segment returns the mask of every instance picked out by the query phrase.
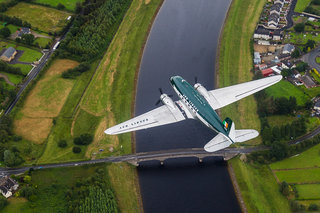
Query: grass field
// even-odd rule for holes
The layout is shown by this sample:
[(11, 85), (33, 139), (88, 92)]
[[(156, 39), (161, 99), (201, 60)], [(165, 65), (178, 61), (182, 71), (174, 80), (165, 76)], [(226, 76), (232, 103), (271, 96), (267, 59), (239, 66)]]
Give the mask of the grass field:
[(27, 75), (30, 71), (32, 69), (32, 65), (24, 64), (15, 64), (10, 66), (19, 67), (20, 68), (22, 73), (25, 75)]
[(312, 169), (294, 170), (288, 170), (274, 171), (274, 172), (280, 181), (285, 181), (289, 183), (300, 183), (298, 184), (307, 183), (312, 183), (319, 182), (320, 184), (320, 168), (310, 168)]
[(320, 36), (313, 35), (309, 33), (307, 34), (302, 33), (290, 32), (289, 35), (290, 35), (290, 39), (285, 39), (286, 44), (287, 43), (290, 43), (300, 45), (306, 44), (308, 40), (313, 40), (317, 42), (318, 44), (320, 41)]
[(20, 83), (22, 81), (23, 77), (24, 76), (12, 74), (11, 73), (1, 72), (0, 70), (0, 74), (1, 73), (5, 75), (9, 78), (9, 82), (10, 81), (16, 85)]
[(41, 80), (37, 82), (36, 86), (34, 88), (29, 94), (22, 109), (19, 113), (19, 119), (16, 119), (14, 123), (14, 129), (16, 133), (31, 141), (38, 143), (42, 143), (47, 137), (53, 124), (52, 119), (58, 115), (65, 102), (67, 97), (71, 90), (74, 83), (72, 80), (62, 79), (60, 76), (62, 72), (70, 68), (72, 68), (78, 65), (78, 63), (70, 60), (57, 60), (49, 69)]
[(57, 32), (61, 30), (67, 23), (67, 18), (72, 14), (70, 13), (46, 7), (21, 2), (16, 5), (8, 9), (5, 13), (6, 15), (14, 17), (14, 16), (19, 18), (30, 23), (32, 26), (32, 28), (37, 28), (42, 31), (47, 32)]
[[(10, 24), (9, 23), (6, 27), (9, 28), (10, 32), (13, 33), (17, 31), (20, 27), (15, 25)], [(5, 27), (3, 24), (2, 26), (3, 22), (0, 22), (0, 29), (4, 28)]]
[(304, 105), (306, 101), (310, 100), (310, 98), (306, 95), (304, 93), (302, 89), (293, 85), (290, 82), (283, 80), (278, 83), (270, 87), (265, 90), (268, 95), (274, 97), (274, 98), (283, 97), (289, 98), (291, 96), (295, 97), (298, 105)]
[(281, 161), (276, 162), (270, 165), (271, 169), (284, 169), (301, 168), (312, 167), (316, 166), (320, 167), (320, 144), (319, 144), (315, 146), (298, 155), (285, 159)]
[(296, 6), (294, 10), (296, 12), (300, 12), (300, 13), (304, 11), (309, 4), (310, 4), (311, 0), (298, 0)]
[[(116, 123), (130, 118), (132, 101), (134, 97), (134, 89), (136, 69), (140, 59), (141, 49), (146, 38), (148, 28), (154, 13), (161, 1), (151, 1), (146, 4), (145, 1), (140, 0), (132, 1), (132, 4), (127, 13), (115, 37), (110, 45), (106, 54), (92, 81), (87, 90), (81, 103), (81, 108), (88, 112), (97, 116), (103, 116), (107, 118), (108, 122), (108, 126), (114, 125)], [(126, 134), (118, 137), (121, 145), (123, 145), (124, 153), (131, 153), (131, 141), (130, 134)], [(117, 136), (113, 136), (111, 140), (117, 140)]]
[[(250, 0), (245, 1), (233, 0), (221, 37), (219, 65), (218, 78), (217, 82), (219, 87), (223, 87), (252, 80), (252, 73), (249, 71), (253, 68), (252, 59), (252, 54), (250, 50), (250, 41), (255, 28), (264, 5), (266, 1)], [(257, 110), (257, 106), (253, 96), (250, 97), (223, 108), (221, 114), (223, 118), (228, 116), (234, 121), (238, 128), (251, 128), (260, 130), (260, 121), (256, 112)], [(254, 143), (261, 142), (260, 136), (258, 139), (252, 140), (248, 143)]]
[(253, 167), (252, 165), (245, 163), (239, 160), (239, 158), (235, 158), (229, 161), (234, 169), (236, 176), (241, 192), (243, 198), (248, 212), (291, 212), (289, 207), (288, 202), (284, 196), (280, 193), (278, 185), (269, 168), (266, 166)]
[(298, 199), (301, 200), (309, 200), (320, 199), (320, 184), (304, 184), (300, 185), (296, 185), (296, 189), (297, 189), (299, 195)]
[(49, 44), (52, 40), (53, 39), (39, 37), (35, 39), (34, 44), (38, 43), (37, 44), (42, 48), (45, 48), (47, 44)]
[(60, 3), (64, 5), (67, 10), (74, 11), (75, 9), (76, 3), (78, 2), (82, 2), (85, 0), (35, 0), (34, 2), (43, 4), (47, 4), (54, 7), (58, 7), (56, 6)]

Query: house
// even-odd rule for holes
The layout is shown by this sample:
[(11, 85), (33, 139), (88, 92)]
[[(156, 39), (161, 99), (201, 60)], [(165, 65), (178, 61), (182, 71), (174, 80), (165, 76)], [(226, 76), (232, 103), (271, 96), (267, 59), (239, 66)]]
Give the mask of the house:
[(260, 27), (256, 29), (254, 33), (254, 39), (261, 39), (270, 40), (272, 38), (270, 34), (270, 31), (264, 28)]
[(281, 4), (283, 7), (284, 1), (285, 0), (274, 0), (274, 4)]
[(9, 47), (9, 48), (5, 50), (5, 51), (0, 57), (0, 59), (4, 61), (9, 62), (12, 60), (13, 60), (13, 59), (17, 53), (17, 52), (13, 47)]
[(259, 65), (258, 66), (259, 70), (262, 70), (267, 68), (267, 65), (265, 64), (261, 64)]
[(260, 45), (262, 45), (269, 46), (270, 44), (270, 42), (265, 40), (258, 40), (258, 42), (256, 42)]
[(302, 76), (301, 75), (298, 71), (294, 70), (292, 72), (294, 78), (298, 78)]
[(277, 28), (279, 22), (279, 18), (280, 16), (276, 13), (272, 13), (268, 18), (268, 27), (273, 28)]
[(254, 52), (254, 64), (260, 64), (261, 62), (261, 57), (259, 52)]
[(270, 68), (266, 69), (265, 69), (261, 71), (262, 75), (265, 77), (267, 77), (273, 74), (273, 70)]
[(282, 32), (279, 30), (277, 30), (272, 33), (273, 37), (273, 41), (274, 40), (278, 41), (281, 40), (282, 36)]
[(306, 88), (312, 88), (317, 86), (315, 82), (314, 82), (310, 76), (306, 75), (305, 75), (301, 77), (300, 78), (299, 80), (304, 84)]
[(1, 176), (0, 179), (0, 192), (1, 192), (3, 196), (7, 198), (11, 196), (13, 191), (17, 190), (18, 186), (19, 186), (17, 182), (10, 178), (6, 176)]
[(274, 66), (270, 68), (275, 72), (280, 75), (281, 73), (281, 68), (278, 67), (278, 66)]
[(273, 14), (281, 15), (280, 14), (282, 8), (282, 4), (278, 3), (277, 3), (273, 5), (272, 5), (270, 9), (270, 15)]
[(319, 99), (315, 102), (314, 109), (316, 110), (320, 110), (320, 99)]
[(295, 47), (293, 45), (289, 44), (285, 44), (282, 51), (282, 54), (290, 54), (294, 51)]
[(21, 28), (20, 29), (18, 33), (18, 37), (21, 37), (26, 34), (31, 34), (31, 32), (30, 28), (23, 27)]

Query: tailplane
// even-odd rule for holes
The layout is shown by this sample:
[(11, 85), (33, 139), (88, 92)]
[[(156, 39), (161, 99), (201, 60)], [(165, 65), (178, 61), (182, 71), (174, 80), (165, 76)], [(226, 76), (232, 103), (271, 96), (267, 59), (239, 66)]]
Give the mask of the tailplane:
[(220, 132), (211, 140), (204, 147), (205, 151), (209, 152), (213, 152), (226, 148), (232, 144), (238, 142), (242, 142), (250, 140), (258, 136), (259, 135), (258, 131), (252, 129), (236, 130), (235, 129), (235, 125), (230, 118), (226, 118), (223, 122), (223, 123), (228, 135), (226, 135)]

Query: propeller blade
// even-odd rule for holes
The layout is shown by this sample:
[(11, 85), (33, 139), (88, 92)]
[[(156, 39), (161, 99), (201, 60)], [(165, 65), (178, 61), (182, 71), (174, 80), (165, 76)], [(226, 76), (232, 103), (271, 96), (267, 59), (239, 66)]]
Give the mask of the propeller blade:
[(195, 80), (195, 84), (198, 83), (198, 79), (196, 75), (194, 79)]
[(170, 94), (169, 96), (168, 94), (168, 97), (172, 97), (174, 96)]
[(162, 88), (159, 88), (160, 95), (161, 94), (163, 94)]
[(156, 106), (160, 104), (161, 100), (160, 99), (156, 102), (155, 106), (156, 104)]

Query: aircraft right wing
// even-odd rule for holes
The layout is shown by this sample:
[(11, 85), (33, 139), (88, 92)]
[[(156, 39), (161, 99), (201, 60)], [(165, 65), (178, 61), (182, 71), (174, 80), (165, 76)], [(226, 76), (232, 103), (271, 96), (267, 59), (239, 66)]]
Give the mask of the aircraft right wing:
[(209, 91), (210, 97), (209, 103), (214, 110), (218, 109), (235, 102), (241, 99), (253, 94), (270, 86), (278, 82), (282, 79), (282, 75), (278, 75), (270, 77), (239, 84), (227, 87), (217, 89)]

